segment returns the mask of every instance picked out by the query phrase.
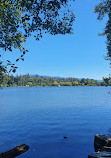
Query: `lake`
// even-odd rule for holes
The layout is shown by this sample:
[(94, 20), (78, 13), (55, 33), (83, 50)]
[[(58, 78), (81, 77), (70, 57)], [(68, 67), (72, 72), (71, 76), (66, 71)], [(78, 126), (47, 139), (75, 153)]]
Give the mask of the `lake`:
[[(111, 94), (108, 92), (111, 92), (111, 87), (12, 87), (7, 88), (3, 88), (3, 90), (0, 90), (0, 153), (8, 150), (22, 144), (26, 144), (30, 147), (28, 151), (17, 158), (87, 158), (89, 153), (93, 153), (94, 149), (94, 135), (98, 133), (99, 134), (107, 134), (108, 129), (111, 127)], [(66, 135), (67, 139), (62, 138)]]

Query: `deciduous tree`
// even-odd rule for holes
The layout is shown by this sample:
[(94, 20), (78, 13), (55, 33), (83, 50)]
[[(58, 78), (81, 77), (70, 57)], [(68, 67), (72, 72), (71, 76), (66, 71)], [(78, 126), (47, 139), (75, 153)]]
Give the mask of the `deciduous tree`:
[[(3, 54), (3, 52), (9, 51), (10, 52), (15, 49), (19, 49), (21, 53), (20, 58), (16, 59), (16, 62), (20, 60), (24, 60), (24, 56), (27, 51), (24, 47), (22, 43), (26, 42), (27, 38), (31, 36), (33, 31), (34, 32), (34, 36), (36, 40), (40, 40), (44, 34), (44, 33), (48, 33), (53, 35), (60, 34), (72, 33), (72, 25), (75, 18), (73, 13), (69, 8), (70, 3), (69, 0), (0, 0), (0, 50), (1, 48), (0, 57), (0, 66), (3, 67), (4, 63), (4, 62), (1, 58)], [(7, 59), (5, 66), (9, 66), (12, 68), (9, 70), (15, 72), (17, 67), (16, 68), (15, 63), (13, 63)], [(2, 71), (4, 70), (3, 68)]]
[(101, 34), (99, 35), (105, 35), (107, 38), (107, 43), (106, 41), (107, 47), (107, 58), (105, 58), (111, 61), (111, 0), (103, 0), (105, 1), (102, 0), (102, 2), (98, 4), (95, 8), (95, 13), (99, 14), (98, 15), (98, 20), (102, 20), (105, 16), (106, 14), (108, 18), (107, 24), (106, 22), (106, 27), (104, 28), (104, 32)]

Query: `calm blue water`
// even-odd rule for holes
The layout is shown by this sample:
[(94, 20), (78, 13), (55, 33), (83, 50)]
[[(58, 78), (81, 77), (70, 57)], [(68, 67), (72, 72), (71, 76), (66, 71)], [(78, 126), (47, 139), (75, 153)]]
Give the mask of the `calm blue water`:
[[(18, 145), (25, 144), (29, 145), (30, 149), (25, 153), (17, 157), (24, 158), (87, 158), (88, 154), (92, 153), (94, 150), (93, 146), (94, 140), (94, 135), (97, 133), (107, 134), (107, 130), (111, 127), (111, 94), (108, 93), (111, 89), (110, 87), (29, 87), (23, 88), (20, 87), (16, 88), (3, 88), (3, 90), (0, 90), (0, 153), (10, 149)], [(67, 139), (63, 139), (63, 136), (67, 136)]]

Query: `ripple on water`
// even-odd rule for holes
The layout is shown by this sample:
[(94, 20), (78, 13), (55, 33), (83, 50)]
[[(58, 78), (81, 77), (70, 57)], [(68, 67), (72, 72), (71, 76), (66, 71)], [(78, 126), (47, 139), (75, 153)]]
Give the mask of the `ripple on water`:
[[(111, 115), (111, 98), (108, 94), (109, 89), (105, 87), (51, 87), (25, 88), (18, 87), (20, 88), (4, 88), (3, 91), (0, 91), (0, 152), (8, 150), (18, 145), (25, 143), (29, 145), (30, 149), (25, 153), (18, 157), (25, 158), (68, 158), (66, 157), (75, 158), (86, 158), (89, 153), (93, 152), (93, 148), (94, 136), (95, 133), (102, 133), (106, 134), (107, 130), (110, 126)], [(67, 139), (62, 138), (66, 135)]]

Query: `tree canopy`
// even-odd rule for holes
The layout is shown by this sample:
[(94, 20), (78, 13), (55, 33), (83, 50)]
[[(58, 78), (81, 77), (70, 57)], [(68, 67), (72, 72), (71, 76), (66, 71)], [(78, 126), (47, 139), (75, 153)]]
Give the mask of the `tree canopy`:
[[(38, 40), (42, 37), (44, 33), (48, 33), (53, 35), (60, 34), (72, 33), (72, 25), (75, 18), (73, 13), (69, 8), (70, 3), (69, 0), (0, 0), (0, 50), (1, 48), (0, 55), (0, 68), (2, 72), (6, 69), (3, 69), (4, 61), (1, 59), (3, 52), (10, 51), (10, 52), (14, 49), (12, 48), (19, 49), (21, 53), (20, 58), (16, 59), (16, 62), (20, 60), (24, 60), (24, 56), (26, 52), (28, 52), (29, 51), (24, 48), (23, 44), (29, 36), (31, 36), (34, 31), (34, 36), (36, 40)], [(11, 61), (7, 60), (5, 66), (9, 66), (12, 68), (9, 70), (15, 72), (17, 67), (16, 67), (14, 63), (11, 63)]]
[(45, 86), (59, 86), (57, 87), (62, 86), (111, 86), (111, 82), (110, 82), (105, 78), (103, 78), (103, 81), (99, 81), (91, 79), (86, 78), (88, 79), (83, 78), (81, 79), (69, 77), (68, 78), (54, 77), (50, 77), (35, 75), (31, 75), (28, 74), (24, 75), (19, 75), (15, 76), (11, 75), (10, 76), (8, 75), (4, 75), (4, 79), (1, 85), (1, 87), (17, 87), (21, 86), (28, 87)]
[(107, 47), (107, 58), (105, 58), (111, 61), (111, 0), (104, 0), (104, 1), (98, 4), (95, 8), (95, 13), (99, 14), (98, 15), (98, 20), (102, 20), (105, 16), (106, 14), (108, 16), (108, 20), (106, 24), (106, 28), (105, 26), (104, 31), (102, 34), (99, 35), (106, 35), (107, 39), (107, 43), (106, 41)]
[[(6, 73), (7, 67), (10, 67), (10, 71), (15, 72), (17, 68), (15, 64), (8, 60), (4, 61), (2, 58), (3, 54), (7, 51), (12, 52), (12, 50), (17, 49), (21, 52), (20, 54), (20, 58), (17, 58), (16, 61), (17, 63), (20, 60), (24, 60), (24, 55), (29, 51), (25, 49), (23, 43), (26, 42), (27, 38), (33, 35), (36, 40), (40, 40), (44, 34), (44, 33), (48, 33), (53, 35), (60, 34), (71, 34), (72, 32), (72, 28), (73, 22), (75, 19), (73, 12), (73, 11), (70, 10), (71, 0), (0, 0), (0, 79), (3, 79), (3, 74)], [(106, 15), (108, 16), (108, 20), (104, 29), (104, 32), (100, 35), (106, 35), (107, 39), (107, 43), (106, 41), (107, 47), (107, 59), (111, 61), (111, 0), (104, 0), (95, 7), (95, 11), (98, 15), (98, 20), (102, 20), (105, 16)]]

